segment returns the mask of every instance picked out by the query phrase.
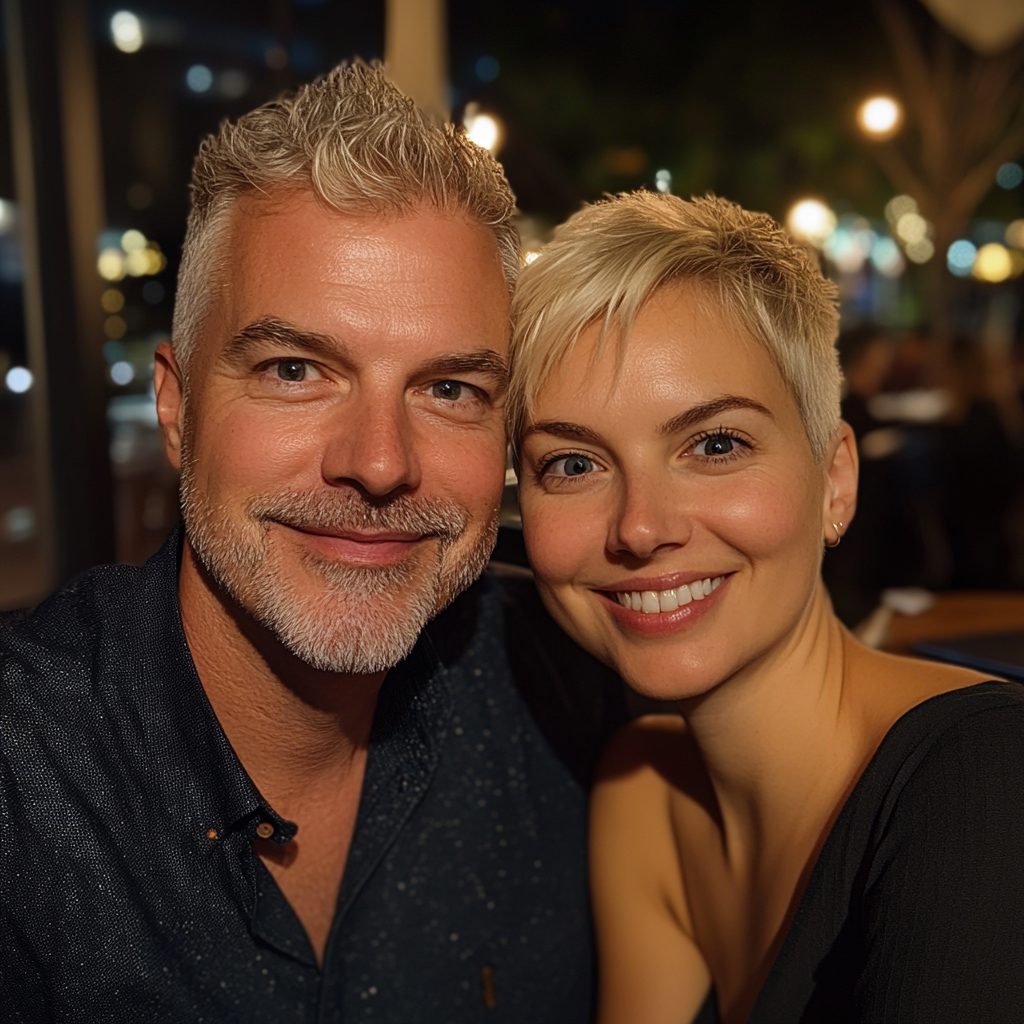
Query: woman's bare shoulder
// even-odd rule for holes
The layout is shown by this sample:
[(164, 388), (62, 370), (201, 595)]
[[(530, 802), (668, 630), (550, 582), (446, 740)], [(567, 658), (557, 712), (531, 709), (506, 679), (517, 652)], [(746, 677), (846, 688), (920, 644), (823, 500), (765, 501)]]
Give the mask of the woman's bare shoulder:
[(624, 726), (613, 736), (600, 761), (597, 772), (597, 784), (628, 779), (648, 779), (650, 784), (659, 778), (664, 782), (669, 781), (677, 771), (679, 759), (685, 758), (694, 746), (681, 716), (666, 714), (652, 714), (637, 719)]
[(891, 706), (891, 712), (897, 717), (917, 704), (940, 694), (968, 687), (992, 678), (979, 672), (953, 665), (883, 652), (866, 647), (851, 637), (847, 645), (846, 654), (848, 678), (859, 680), (868, 699), (880, 707)]

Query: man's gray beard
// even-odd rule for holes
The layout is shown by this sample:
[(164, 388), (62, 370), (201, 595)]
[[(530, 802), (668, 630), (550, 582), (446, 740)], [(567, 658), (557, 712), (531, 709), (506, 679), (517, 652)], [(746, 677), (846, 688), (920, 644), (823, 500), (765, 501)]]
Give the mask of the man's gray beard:
[[(409, 654), (426, 624), (480, 576), (494, 547), (499, 519), (496, 511), (465, 558), (452, 565), (451, 548), (472, 523), (469, 511), (452, 501), (407, 496), (372, 502), (352, 490), (255, 496), (246, 503), (244, 525), (232, 521), (229, 507), (212, 504), (196, 485), (191, 458), (183, 450), (181, 492), (186, 535), (194, 551), (215, 581), (249, 614), (276, 637), (296, 657), (317, 670), (351, 674), (374, 674), (392, 668)], [(291, 578), (272, 557), (268, 545), (272, 522), (299, 528), (408, 533), (437, 537), (435, 553), (421, 551), (402, 562), (384, 566), (353, 566), (337, 563), (311, 550), (301, 558), (305, 579)], [(320, 581), (320, 588), (310, 587), (310, 581)]]

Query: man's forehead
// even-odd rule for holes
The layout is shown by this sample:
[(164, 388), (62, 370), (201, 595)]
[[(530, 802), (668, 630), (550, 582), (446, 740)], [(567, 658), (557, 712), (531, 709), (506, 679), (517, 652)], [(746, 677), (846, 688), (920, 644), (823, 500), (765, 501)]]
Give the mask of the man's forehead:
[(355, 285), (366, 280), (383, 264), (389, 273), (457, 281), (467, 277), (485, 278), (507, 290), (496, 237), (491, 230), (460, 211), (445, 211), (424, 203), (400, 211), (366, 212), (335, 209), (311, 193), (295, 192), (277, 195), (241, 197), (232, 211), (226, 237), (227, 263), (236, 273), (225, 275), (224, 284), (234, 288), (245, 285), (244, 277), (258, 276), (270, 265), (278, 273), (301, 261), (307, 274), (314, 265), (322, 273), (334, 267)]
[(390, 215), (340, 213), (308, 193), (244, 198), (233, 212), (219, 297), (205, 335), (222, 349), (238, 336), (266, 336), (266, 331), (251, 332), (251, 325), (270, 320), (291, 325), (295, 330), (356, 345), (367, 337), (385, 345), (392, 339), (402, 349), (432, 348), (431, 337), (450, 334), (445, 344), (452, 351), (490, 349), (503, 358), (507, 350), (508, 294), (493, 232), (464, 216), (447, 214), (428, 207)]

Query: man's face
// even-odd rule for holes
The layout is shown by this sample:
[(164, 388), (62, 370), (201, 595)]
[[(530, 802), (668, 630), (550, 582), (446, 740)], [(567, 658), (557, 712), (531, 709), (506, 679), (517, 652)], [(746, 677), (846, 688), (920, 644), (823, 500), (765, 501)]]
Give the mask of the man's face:
[[(508, 334), (508, 297), (494, 235), (469, 219), (424, 208), (399, 218), (359, 217), (340, 214), (303, 195), (275, 201), (244, 199), (233, 213), (223, 278), (187, 372), (187, 400), (177, 417), (187, 540), (218, 584), (301, 659), (319, 669), (360, 674), (383, 672), (407, 654), (425, 624), (480, 573), (492, 548), (504, 475), (503, 405)], [(157, 402), (166, 426), (173, 410), (161, 391)]]

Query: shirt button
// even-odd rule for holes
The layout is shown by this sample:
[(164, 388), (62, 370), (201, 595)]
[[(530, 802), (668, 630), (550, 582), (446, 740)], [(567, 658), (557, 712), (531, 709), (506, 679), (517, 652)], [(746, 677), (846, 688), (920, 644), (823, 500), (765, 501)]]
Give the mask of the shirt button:
[(257, 836), (262, 839), (270, 839), (274, 834), (275, 830), (274, 825), (269, 822), (264, 821), (259, 824), (256, 829)]

